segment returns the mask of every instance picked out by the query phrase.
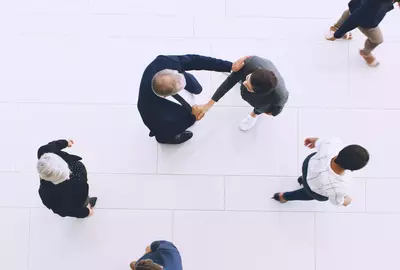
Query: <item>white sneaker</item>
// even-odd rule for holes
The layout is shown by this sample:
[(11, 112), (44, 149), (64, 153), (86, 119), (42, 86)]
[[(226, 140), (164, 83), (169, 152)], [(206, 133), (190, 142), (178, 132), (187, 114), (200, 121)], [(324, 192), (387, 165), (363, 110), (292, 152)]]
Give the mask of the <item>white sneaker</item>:
[(254, 117), (253, 117), (249, 114), (243, 119), (239, 126), (242, 131), (247, 131), (251, 129), (256, 123), (258, 119), (258, 116)]

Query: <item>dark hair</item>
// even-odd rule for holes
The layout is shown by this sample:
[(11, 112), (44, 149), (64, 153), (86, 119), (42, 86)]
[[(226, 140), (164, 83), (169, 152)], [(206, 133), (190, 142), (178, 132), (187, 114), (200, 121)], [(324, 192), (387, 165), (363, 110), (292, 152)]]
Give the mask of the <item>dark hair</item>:
[(369, 161), (370, 156), (367, 150), (361, 146), (357, 145), (349, 145), (341, 150), (335, 160), (335, 163), (342, 167), (344, 169), (353, 171), (358, 170), (366, 166)]
[(254, 92), (256, 92), (260, 93), (269, 91), (271, 89), (275, 88), (277, 85), (277, 79), (274, 73), (271, 71), (264, 69), (259, 68), (261, 69), (258, 69), (252, 73), (250, 78), (250, 82), (253, 87)]
[(135, 268), (135, 270), (162, 270), (163, 268), (159, 265), (155, 263), (151, 260), (142, 260), (138, 262), (137, 261)]

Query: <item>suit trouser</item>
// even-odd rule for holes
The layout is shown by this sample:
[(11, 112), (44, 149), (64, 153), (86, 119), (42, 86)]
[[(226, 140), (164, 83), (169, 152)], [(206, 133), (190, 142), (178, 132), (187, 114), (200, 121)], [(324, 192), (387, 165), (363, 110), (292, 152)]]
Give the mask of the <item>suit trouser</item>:
[[(383, 43), (383, 35), (381, 30), (378, 25), (377, 27), (373, 28), (366, 28), (358, 27), (358, 29), (368, 38), (366, 39), (364, 47), (363, 52), (368, 55), (369, 54), (378, 46), (382, 43)], [(334, 26), (338, 29), (350, 15), (350, 11), (346, 10), (342, 15), (341, 17)]]
[(298, 200), (305, 201), (314, 200), (323, 201), (327, 201), (328, 199), (327, 197), (323, 196), (312, 191), (307, 182), (308, 165), (310, 160), (316, 153), (311, 153), (304, 161), (302, 167), (302, 175), (301, 179), (302, 179), (303, 188), (294, 191), (288, 192), (283, 193), (283, 198), (288, 201)]

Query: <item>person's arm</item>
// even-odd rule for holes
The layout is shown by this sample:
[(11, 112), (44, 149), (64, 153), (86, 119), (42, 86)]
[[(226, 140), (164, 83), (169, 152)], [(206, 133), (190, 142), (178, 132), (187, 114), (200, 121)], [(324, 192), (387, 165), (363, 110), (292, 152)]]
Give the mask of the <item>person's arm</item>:
[(48, 153), (56, 153), (68, 147), (71, 147), (73, 143), (73, 141), (72, 140), (68, 140), (62, 139), (64, 140), (59, 140), (53, 141), (49, 143), (46, 145), (40, 147), (37, 154), (37, 157), (40, 158), (43, 154)]
[(374, 15), (370, 13), (372, 13), (379, 7), (375, 7), (376, 3), (375, 3), (371, 1), (363, 5), (352, 13), (350, 15), (339, 28), (334, 34), (334, 38), (338, 39), (343, 37), (346, 33), (354, 29), (359, 26), (359, 23), (360, 19), (373, 16)]
[(159, 241), (155, 241), (150, 245), (151, 252), (154, 252), (160, 249), (172, 249), (176, 250), (177, 248), (171, 242), (163, 240)]
[(210, 104), (211, 102), (211, 106), (216, 102), (217, 102), (230, 90), (242, 79), (244, 75), (243, 70), (242, 68), (240, 71), (231, 73), (227, 78), (218, 88), (213, 95), (209, 103)]
[(220, 72), (231, 72), (233, 64), (232, 62), (219, 59), (200, 55), (192, 54), (188, 54), (179, 56), (177, 55), (165, 56), (180, 64), (182, 68), (186, 71), (195, 70), (204, 70)]
[(83, 207), (79, 209), (79, 210), (72, 214), (71, 215), (72, 217), (81, 218), (85, 218), (92, 214), (93, 212), (94, 211), (90, 208), (89, 204), (87, 207)]
[(346, 199), (345, 201), (345, 197), (344, 195), (336, 194), (338, 195), (329, 197), (329, 201), (334, 205), (338, 206), (342, 205), (347, 206), (348, 204), (345, 205)]

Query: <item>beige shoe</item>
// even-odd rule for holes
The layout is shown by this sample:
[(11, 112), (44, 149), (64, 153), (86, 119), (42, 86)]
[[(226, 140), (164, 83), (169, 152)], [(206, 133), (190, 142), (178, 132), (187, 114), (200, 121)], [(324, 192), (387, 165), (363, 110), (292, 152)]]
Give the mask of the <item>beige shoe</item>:
[(359, 51), (361, 56), (363, 57), (367, 64), (371, 67), (376, 67), (380, 64), (372, 54), (365, 54), (363, 50), (361, 50)]

